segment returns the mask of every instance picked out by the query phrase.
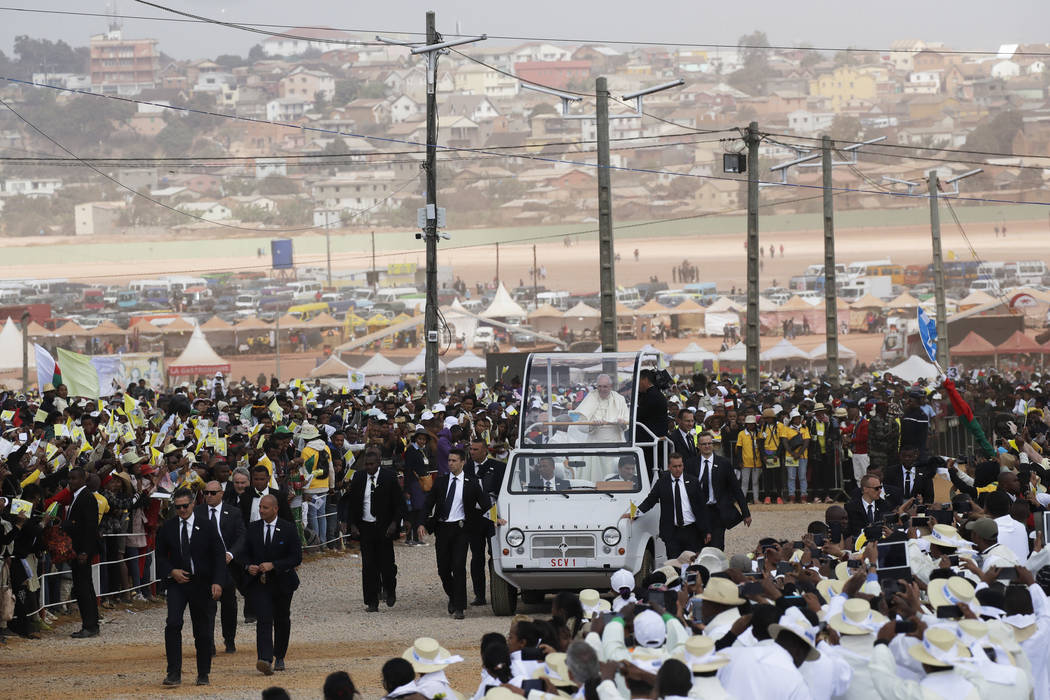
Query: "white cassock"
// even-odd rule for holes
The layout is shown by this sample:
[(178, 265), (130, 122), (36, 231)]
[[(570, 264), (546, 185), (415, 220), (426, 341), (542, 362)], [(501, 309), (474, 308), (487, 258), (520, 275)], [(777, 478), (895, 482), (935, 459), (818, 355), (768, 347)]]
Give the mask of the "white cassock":
[(582, 427), (587, 431), (587, 442), (604, 443), (624, 443), (624, 432), (630, 420), (630, 413), (624, 396), (612, 390), (607, 398), (601, 398), (598, 391), (594, 390), (589, 393), (573, 411), (583, 416), (583, 420), (587, 422), (610, 423), (610, 425), (599, 425)]

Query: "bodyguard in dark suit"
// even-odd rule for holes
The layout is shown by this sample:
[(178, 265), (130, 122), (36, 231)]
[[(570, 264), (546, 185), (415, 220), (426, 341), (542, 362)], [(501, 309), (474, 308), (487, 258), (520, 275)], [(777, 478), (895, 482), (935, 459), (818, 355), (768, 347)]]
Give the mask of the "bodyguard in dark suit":
[(85, 638), (99, 636), (99, 621), (96, 596), (91, 575), (91, 562), (98, 552), (98, 503), (93, 493), (86, 485), (86, 476), (83, 468), (70, 469), (68, 487), (74, 498), (60, 527), (70, 536), (73, 551), (77, 555), (70, 563), (72, 578), (73, 594), (76, 598), (82, 624), (82, 628), (70, 636), (76, 638)]
[(686, 474), (697, 476), (699, 472), (699, 450), (696, 443), (697, 437), (694, 432), (695, 420), (694, 412), (687, 409), (681, 409), (678, 414), (677, 428), (669, 434), (672, 444), (672, 450), (682, 455)]
[(363, 598), (368, 612), (376, 612), (381, 591), (389, 608), (396, 603), (396, 567), (393, 544), (399, 533), (402, 510), (402, 492), (396, 476), (391, 469), (380, 469), (380, 455), (374, 451), (368, 451), (363, 458), (364, 468), (355, 472), (352, 478), (348, 493), (348, 522), (352, 536), (360, 539), (361, 553)]
[(531, 491), (563, 491), (570, 489), (570, 482), (563, 478), (556, 477), (555, 463), (553, 457), (540, 457), (536, 470), (531, 476), (528, 488)]
[[(226, 653), (236, 653), (235, 641), (237, 621), (236, 580), (240, 578), (242, 571), (234, 559), (242, 544), (243, 537), (246, 530), (240, 510), (223, 501), (224, 492), (218, 480), (206, 484), (204, 492), (205, 503), (195, 509), (194, 515), (210, 522), (217, 530), (223, 547), (226, 576), (222, 583), (223, 589), (219, 605), (221, 609), (221, 629)], [(212, 628), (214, 631), (215, 606), (212, 608)]]
[(698, 478), (702, 501), (706, 500), (711, 537), (709, 545), (724, 550), (725, 531), (743, 522), (750, 528), (751, 518), (744, 493), (729, 461), (714, 452), (714, 439), (710, 432), (704, 432), (697, 437), (698, 457)]
[(163, 523), (156, 535), (157, 579), (167, 580), (167, 616), (164, 635), (167, 664), (167, 674), (162, 684), (169, 686), (181, 684), (182, 656), (182, 632), (185, 610), (189, 607), (196, 652), (197, 685), (208, 685), (213, 644), (214, 602), (222, 596), (222, 585), (227, 576), (224, 549), (217, 530), (210, 520), (199, 517), (193, 508), (193, 493), (188, 489), (177, 489), (171, 498), (178, 516)]
[(301, 545), (296, 527), (291, 521), (278, 518), (278, 499), (269, 493), (260, 499), (260, 518), (248, 525), (241, 553), (241, 562), (246, 568), (243, 588), (257, 618), (257, 669), (266, 675), (284, 670), (290, 635), (290, 607), (293, 594), (300, 584), (296, 569), (302, 562)]
[[(641, 513), (647, 512), (659, 503), (661, 509), (660, 514), (659, 534), (665, 545), (668, 558), (675, 558), (685, 550), (697, 552), (711, 539), (707, 503), (701, 496), (700, 485), (696, 478), (685, 474), (682, 456), (677, 453), (671, 453), (668, 458), (668, 470), (659, 477), (649, 494), (638, 508)], [(630, 517), (629, 511), (623, 517)]]
[[(495, 524), (485, 517), (485, 513), (478, 513), (472, 516), (468, 515), (469, 526), (470, 576), (475, 598), (469, 603), (473, 606), (482, 606), (486, 604), (486, 575), (488, 563), (490, 540), (495, 531)], [(501, 488), (506, 468), (506, 463), (490, 457), (486, 441), (482, 439), (473, 439), (470, 445), (470, 457), (465, 466), (464, 472), (468, 477), (477, 479), (493, 503)]]
[[(455, 448), (450, 451), (448, 460), (449, 474), (437, 476), (432, 489), (427, 495), (423, 516), (426, 530), (436, 534), (436, 555), (438, 572), (448, 599), (448, 612), (456, 619), (463, 619), (466, 605), (466, 558), (468, 549), (469, 529), (473, 523), (469, 518), (473, 511), (486, 512), (489, 508), (490, 501), (477, 480), (467, 477), (463, 471), (467, 457), (462, 449)], [(419, 533), (422, 538), (424, 526), (420, 526)]]
[(882, 484), (880, 476), (870, 473), (861, 478), (861, 487), (845, 505), (848, 521), (845, 536), (857, 537), (866, 526), (882, 522), (886, 513), (891, 512), (892, 508), (881, 496)]
[(277, 501), (278, 517), (289, 522), (294, 522), (294, 517), (288, 504), (286, 496), (277, 489), (269, 488), (270, 474), (266, 467), (262, 465), (256, 465), (251, 471), (251, 484), (240, 497), (239, 502), (244, 524), (247, 525), (259, 518), (252, 518), (259, 512), (259, 503), (264, 495), (273, 495)]
[[(656, 373), (651, 369), (643, 369), (639, 374), (638, 393), (636, 415), (635, 442), (650, 442), (654, 439), (648, 432), (639, 426), (645, 425), (657, 440), (667, 435), (669, 422), (668, 417), (666, 397), (656, 384)], [(649, 457), (649, 449), (644, 449), (646, 459), (651, 473), (662, 467), (658, 462), (660, 452), (656, 451), (656, 461)]]
[(935, 501), (934, 485), (931, 476), (931, 470), (927, 469), (925, 464), (917, 464), (920, 452), (919, 447), (912, 445), (903, 445), (899, 450), (900, 463), (884, 468), (883, 478), (885, 485), (896, 487), (901, 490), (902, 501), (914, 497), (922, 497), (923, 504), (929, 504)]

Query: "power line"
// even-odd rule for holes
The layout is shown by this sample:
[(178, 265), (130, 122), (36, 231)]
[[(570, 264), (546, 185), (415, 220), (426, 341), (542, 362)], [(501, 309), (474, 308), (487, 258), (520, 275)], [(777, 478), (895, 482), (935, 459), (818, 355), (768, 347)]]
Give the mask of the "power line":
[[(514, 41), (635, 46), (655, 46), (675, 48), (743, 49), (794, 51), (869, 53), (914, 53), (902, 49), (845, 47), (734, 44), (588, 38), (582, 37), (543, 37), (488, 34), (489, 39)], [(0, 11), (5, 11), (54, 15), (126, 19), (178, 23), (227, 24), (205, 19), (194, 19), (187, 17), (167, 17), (73, 11), (48, 10), (36, 8), (1, 6)], [(423, 32), (385, 29), (344, 28), (313, 25), (298, 25), (298, 29), (304, 29), (369, 34), (393, 34), (409, 36), (420, 36)], [(989, 50), (969, 50), (931, 49), (943, 55), (998, 56), (1000, 52)], [(245, 27), (287, 29), (292, 25), (254, 22), (235, 22), (237, 28)], [(1050, 52), (1018, 52), (1011, 56), (1048, 57)], [(375, 45), (375, 43), (362, 41), (354, 43), (361, 45)], [(466, 35), (446, 33), (446, 37), (461, 37)], [(314, 37), (303, 37), (309, 41), (325, 41)], [(166, 10), (163, 6), (154, 6)]]
[[(1001, 158), (1019, 158), (1050, 159), (1050, 155), (1008, 153), (940, 147), (921, 146), (881, 142), (877, 144), (864, 144), (858, 141), (836, 139), (836, 141), (845, 145), (855, 145), (860, 144), (867, 148), (873, 147), (928, 151), (936, 151)], [(762, 132), (762, 136), (775, 136), (785, 138), (791, 138), (808, 141), (820, 142), (821, 138), (800, 135), (771, 132)]]

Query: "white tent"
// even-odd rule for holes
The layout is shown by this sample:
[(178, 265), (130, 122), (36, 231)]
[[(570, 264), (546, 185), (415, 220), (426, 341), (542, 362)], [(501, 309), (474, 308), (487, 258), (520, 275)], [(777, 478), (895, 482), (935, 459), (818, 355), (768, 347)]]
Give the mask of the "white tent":
[(366, 383), (387, 383), (396, 381), (400, 378), (401, 372), (401, 367), (384, 356), (380, 353), (376, 353), (360, 367), (358, 369), (365, 377)]
[(230, 369), (229, 362), (220, 357), (210, 345), (200, 327), (195, 326), (186, 347), (175, 361), (168, 364), (168, 374), (174, 376), (188, 376), (209, 374), (217, 372), (229, 373)]
[(713, 361), (718, 358), (715, 354), (702, 348), (694, 342), (689, 344), (686, 348), (672, 356), (671, 361), (677, 363), (682, 363), (693, 364), (705, 361)]
[(720, 361), (731, 362), (746, 362), (747, 356), (747, 350), (746, 346), (743, 342), (739, 342), (734, 346), (718, 354), (718, 358)]
[(708, 313), (714, 312), (716, 313), (730, 311), (740, 313), (745, 312), (747, 308), (722, 295), (706, 308)]
[(485, 359), (477, 355), (468, 349), (464, 351), (463, 355), (452, 360), (447, 365), (448, 370), (483, 370), (487, 368), (487, 363)]
[(783, 339), (774, 346), (768, 350), (760, 354), (760, 361), (775, 361), (797, 359), (809, 359), (809, 355), (785, 339)]
[(911, 355), (905, 360), (899, 364), (885, 371), (909, 382), (915, 382), (921, 378), (934, 379), (938, 378), (940, 374), (936, 367), (915, 355)]
[[(0, 371), (16, 369), (21, 369), (23, 365), (23, 341), (22, 332), (9, 316), (0, 333)], [(35, 368), (35, 353), (30, 344), (28, 356), (28, 364), (29, 368)]]
[(344, 379), (348, 378), (348, 372), (353, 371), (352, 367), (333, 354), (327, 358), (324, 362), (310, 371), (309, 376), (313, 378), (322, 377), (336, 377)]
[(709, 310), (705, 313), (704, 326), (704, 333), (709, 336), (715, 336), (724, 335), (726, 326), (740, 326), (740, 319), (739, 314), (735, 311), (725, 311), (717, 312)]
[(487, 309), (479, 315), (485, 318), (518, 319), (525, 319), (527, 315), (526, 311), (518, 304), (513, 300), (501, 282), (491, 303)]
[[(826, 359), (826, 342), (817, 346), (807, 354), (811, 360), (822, 360)], [(838, 345), (838, 355), (840, 360), (849, 359), (855, 360), (857, 356), (856, 352), (841, 344)]]
[[(400, 367), (400, 374), (405, 375), (411, 374), (422, 375), (425, 371), (425, 359), (426, 351), (424, 349), (414, 358), (406, 364)], [(439, 357), (438, 362), (438, 372), (444, 372), (447, 368), (446, 364)]]

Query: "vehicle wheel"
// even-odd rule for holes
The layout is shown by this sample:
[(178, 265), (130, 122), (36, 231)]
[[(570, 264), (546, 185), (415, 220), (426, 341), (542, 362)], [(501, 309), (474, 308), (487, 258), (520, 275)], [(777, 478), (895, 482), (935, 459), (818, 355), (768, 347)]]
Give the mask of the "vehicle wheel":
[(538, 591), (521, 591), (521, 599), (527, 604), (543, 604), (545, 597), (545, 593)]
[(494, 573), (493, 569), (490, 565), (490, 603), (494, 614), (498, 616), (509, 616), (514, 614), (517, 608), (518, 596), (518, 591), (506, 581)]
[(635, 582), (636, 588), (642, 587), (645, 581), (652, 572), (654, 568), (654, 555), (651, 543), (646, 549), (642, 561), (640, 570), (635, 574)]

